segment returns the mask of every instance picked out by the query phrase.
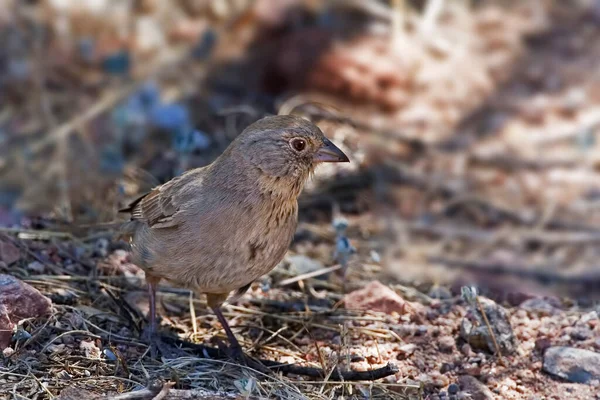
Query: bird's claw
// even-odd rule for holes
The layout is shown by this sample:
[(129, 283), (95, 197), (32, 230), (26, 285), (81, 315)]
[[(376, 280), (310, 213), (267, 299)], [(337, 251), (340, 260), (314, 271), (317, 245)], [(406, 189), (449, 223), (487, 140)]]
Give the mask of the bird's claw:
[(225, 354), (232, 360), (236, 362), (240, 365), (256, 370), (264, 374), (268, 375), (272, 374), (272, 371), (256, 358), (250, 356), (244, 352), (241, 346), (232, 345), (223, 349)]
[(159, 354), (168, 359), (172, 358), (176, 358), (187, 354), (184, 351), (164, 341), (159, 333), (148, 328), (143, 330), (142, 337), (144, 342), (148, 343), (150, 347), (150, 355), (152, 359), (158, 359)]

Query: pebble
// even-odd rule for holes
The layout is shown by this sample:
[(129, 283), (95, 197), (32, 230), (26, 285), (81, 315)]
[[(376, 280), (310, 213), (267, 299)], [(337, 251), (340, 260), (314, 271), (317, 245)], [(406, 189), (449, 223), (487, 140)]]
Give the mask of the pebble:
[(96, 254), (100, 257), (107, 257), (108, 255), (109, 241), (105, 238), (100, 238), (95, 242), (94, 249)]
[(27, 269), (32, 272), (39, 274), (41, 274), (44, 272), (45, 268), (44, 264), (38, 261), (33, 261), (27, 265)]
[(520, 308), (536, 313), (543, 315), (550, 315), (556, 313), (557, 309), (545, 299), (538, 297), (532, 298), (527, 300), (520, 304)]
[(444, 374), (453, 370), (454, 369), (454, 365), (450, 363), (442, 363), (442, 366), (440, 367), (440, 371), (443, 375)]
[(288, 259), (292, 266), (294, 272), (299, 275), (307, 273), (316, 271), (324, 268), (324, 265), (319, 261), (306, 256), (301, 254), (288, 257)]
[(491, 390), (476, 378), (472, 376), (467, 375), (463, 375), (458, 378), (460, 388), (465, 392), (470, 395), (472, 400), (494, 400), (494, 396)]
[(100, 355), (100, 350), (93, 341), (85, 341), (85, 340), (80, 342), (80, 350), (82, 350), (87, 358), (89, 358), (98, 359)]
[(453, 350), (455, 346), (455, 341), (453, 337), (451, 336), (443, 336), (438, 339), (438, 346), (441, 352), (447, 353), (451, 353)]
[(448, 393), (452, 395), (454, 395), (458, 393), (460, 388), (459, 387), (456, 383), (453, 383), (448, 386)]
[(6, 358), (10, 357), (15, 351), (14, 349), (10, 347), (6, 347), (2, 352), (3, 356)]
[(51, 312), (51, 301), (37, 290), (28, 284), (19, 280), (11, 275), (0, 275), (0, 350), (9, 346), (11, 342), (13, 330), (18, 321), (29, 318), (35, 318), (47, 315)]
[(471, 345), (473, 349), (484, 350), (495, 354), (495, 341), (500, 348), (502, 354), (510, 354), (515, 352), (516, 348), (516, 341), (512, 327), (509, 318), (508, 312), (502, 307), (490, 299), (479, 297), (481, 305), (492, 328), (494, 334), (495, 340), (492, 337), (485, 321), (479, 310), (472, 307), (468, 315), (461, 321), (460, 330), (460, 336)]
[(7, 265), (9, 265), (19, 260), (21, 256), (19, 248), (10, 242), (6, 241), (0, 240), (0, 260)]
[(586, 340), (592, 338), (593, 334), (593, 332), (588, 328), (576, 328), (570, 333), (570, 337), (575, 340), (581, 341)]
[(405, 354), (406, 355), (411, 355), (415, 351), (417, 347), (415, 344), (410, 343), (400, 346), (398, 349), (398, 351)]
[(598, 313), (597, 311), (592, 311), (582, 315), (579, 321), (579, 323), (583, 324), (587, 324), (592, 321), (598, 321), (599, 318)]
[(378, 281), (372, 281), (363, 288), (352, 292), (348, 294), (343, 298), (347, 309), (376, 311), (391, 314), (395, 312), (401, 315), (410, 311), (411, 307), (407, 302), (392, 289)]
[(587, 350), (569, 347), (556, 346), (548, 348), (544, 354), (543, 366), (543, 370), (550, 374), (575, 383), (587, 383), (592, 380), (596, 379), (600, 379), (600, 353)]
[(467, 343), (463, 345), (462, 345), (460, 349), (461, 353), (467, 357), (473, 357), (475, 354), (472, 349), (470, 345)]
[(72, 379), (72, 375), (70, 375), (67, 371), (63, 370), (57, 374), (57, 377), (60, 379)]

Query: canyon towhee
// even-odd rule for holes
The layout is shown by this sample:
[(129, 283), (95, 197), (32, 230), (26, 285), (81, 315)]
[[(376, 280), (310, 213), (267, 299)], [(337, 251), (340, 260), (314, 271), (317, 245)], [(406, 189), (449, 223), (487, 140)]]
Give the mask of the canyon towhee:
[(238, 357), (243, 355), (241, 348), (219, 308), (233, 290), (238, 295), (243, 294), (253, 281), (272, 270), (283, 258), (291, 242), (296, 227), (298, 208), (297, 199), (306, 180), (320, 162), (349, 162), (347, 156), (323, 135), (320, 129), (305, 119), (293, 116), (274, 116), (264, 118), (247, 127), (213, 163), (205, 167), (191, 170), (150, 191), (121, 211), (130, 213), (132, 219), (123, 226), (123, 232), (130, 243), (133, 261), (145, 271), (150, 299), (150, 334), (156, 338), (155, 293), (158, 282), (163, 279), (207, 296), (207, 302), (224, 328), (231, 345), (231, 352)]

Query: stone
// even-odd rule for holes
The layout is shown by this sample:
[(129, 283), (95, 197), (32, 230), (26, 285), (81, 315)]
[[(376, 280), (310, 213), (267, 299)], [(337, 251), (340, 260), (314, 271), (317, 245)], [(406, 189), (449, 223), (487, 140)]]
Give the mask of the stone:
[(345, 307), (348, 309), (363, 310), (368, 310), (382, 312), (388, 314), (395, 312), (402, 314), (408, 313), (411, 309), (411, 305), (390, 288), (377, 281), (373, 281), (364, 287), (345, 295), (344, 300)]
[(570, 337), (574, 340), (580, 341), (584, 341), (592, 338), (593, 337), (593, 333), (591, 329), (582, 327), (578, 327), (573, 329), (570, 333)]
[(546, 300), (539, 297), (535, 297), (524, 301), (521, 303), (519, 307), (526, 310), (537, 314), (544, 315), (551, 315), (559, 311), (551, 304)]
[(44, 264), (38, 261), (33, 261), (27, 265), (27, 270), (28, 270), (34, 273), (41, 274), (44, 272), (45, 268)]
[(454, 395), (458, 393), (459, 391), (459, 387), (457, 384), (453, 383), (448, 386), (448, 393), (452, 395)]
[(99, 348), (96, 345), (94, 341), (85, 341), (85, 340), (80, 342), (80, 350), (84, 353), (86, 358), (98, 359), (101, 353)]
[(295, 273), (299, 275), (312, 272), (323, 269), (324, 265), (319, 261), (311, 258), (300, 254), (288, 257), (289, 262), (290, 262)]
[(596, 311), (591, 311), (582, 315), (579, 321), (580, 324), (587, 324), (591, 322), (592, 321), (596, 321), (599, 319), (598, 312)]
[(108, 254), (109, 242), (106, 238), (101, 238), (97, 240), (95, 244), (94, 249), (95, 254), (103, 258), (107, 256)]
[(472, 400), (494, 400), (495, 398), (491, 390), (476, 378), (472, 376), (468, 375), (462, 375), (464, 376), (459, 376), (458, 381), (460, 387), (462, 391), (470, 395)]
[(6, 358), (10, 357), (16, 351), (11, 347), (7, 347), (2, 351), (2, 355)]
[[(516, 339), (506, 310), (490, 299), (480, 297), (479, 300), (488, 320), (495, 338), (500, 350), (504, 354), (512, 354), (516, 349)], [(460, 336), (474, 349), (483, 350), (492, 353), (496, 352), (494, 341), (486, 323), (480, 312), (479, 307), (471, 307), (471, 309), (462, 321), (460, 327)]]
[(19, 260), (21, 256), (20, 250), (13, 244), (7, 241), (0, 240), (0, 260), (8, 265), (9, 265)]
[(455, 347), (455, 341), (453, 337), (451, 336), (443, 336), (438, 339), (438, 346), (441, 352), (447, 353), (451, 353)]
[(550, 374), (575, 383), (587, 383), (596, 379), (600, 379), (600, 353), (587, 350), (569, 347), (556, 346), (548, 348), (544, 354), (543, 365), (543, 370)]
[(35, 318), (47, 315), (51, 312), (51, 302), (48, 298), (41, 294), (38, 290), (10, 275), (0, 274), (0, 350), (4, 349), (10, 345), (14, 327), (20, 320), (28, 318)]
[(546, 337), (544, 337), (536, 339), (534, 347), (537, 351), (543, 352), (550, 347), (551, 347), (552, 343), (550, 339)]
[(413, 354), (417, 347), (415, 344), (411, 343), (400, 346), (398, 349), (398, 352), (403, 354), (404, 355), (408, 356), (412, 354)]

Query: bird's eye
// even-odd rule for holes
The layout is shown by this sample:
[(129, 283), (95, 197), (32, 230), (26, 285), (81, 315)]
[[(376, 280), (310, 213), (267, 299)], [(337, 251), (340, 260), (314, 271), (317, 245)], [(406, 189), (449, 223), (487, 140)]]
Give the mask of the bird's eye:
[(306, 141), (303, 139), (295, 138), (297, 139), (293, 139), (290, 143), (293, 149), (299, 152), (303, 151), (306, 147)]

